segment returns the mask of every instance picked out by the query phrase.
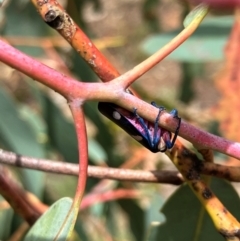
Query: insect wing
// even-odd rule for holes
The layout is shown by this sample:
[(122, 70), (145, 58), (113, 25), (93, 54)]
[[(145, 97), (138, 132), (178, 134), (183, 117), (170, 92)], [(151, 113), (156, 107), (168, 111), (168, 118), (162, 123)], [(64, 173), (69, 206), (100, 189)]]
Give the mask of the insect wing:
[(134, 115), (134, 114), (128, 111), (123, 109), (120, 107), (114, 104), (106, 102), (99, 102), (98, 104), (98, 108), (101, 113), (112, 121), (120, 127), (136, 140), (148, 149), (153, 152), (156, 152), (160, 150), (154, 151), (153, 151), (151, 146), (149, 145), (149, 141), (146, 135), (146, 134), (141, 126), (138, 122), (137, 118)]

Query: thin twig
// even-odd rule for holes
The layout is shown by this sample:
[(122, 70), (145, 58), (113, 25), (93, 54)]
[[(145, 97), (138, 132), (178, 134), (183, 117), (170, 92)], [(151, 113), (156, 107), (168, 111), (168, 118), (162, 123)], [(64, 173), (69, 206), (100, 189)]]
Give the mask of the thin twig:
[(112, 81), (118, 83), (125, 89), (127, 88), (137, 79), (148, 71), (165, 58), (177, 48), (182, 44), (193, 34), (200, 24), (208, 12), (207, 7), (202, 5), (202, 10), (195, 17), (189, 25), (179, 33), (179, 34), (163, 47), (160, 49), (155, 53), (145, 60), (124, 74), (117, 78)]
[(119, 76), (118, 72), (114, 67), (96, 47), (93, 43), (85, 34), (76, 24), (73, 20), (67, 13), (65, 9), (55, 0), (41, 1), (43, 3), (39, 4), (39, 0), (32, 0), (32, 2), (41, 16), (43, 20), (65, 38), (80, 55), (89, 65), (93, 70), (104, 82), (109, 81)]
[(83, 113), (82, 103), (76, 100), (73, 101), (69, 103), (69, 105), (73, 116), (77, 137), (78, 143), (79, 161), (79, 165), (78, 180), (77, 187), (72, 205), (57, 234), (54, 240), (58, 240), (65, 228), (65, 225), (71, 220), (71, 224), (68, 230), (67, 237), (67, 239), (71, 236), (77, 219), (78, 213), (82, 199), (84, 195), (86, 184), (87, 179), (88, 157), (88, 144), (86, 128), (85, 122), (84, 111)]
[[(127, 181), (144, 182), (152, 182), (165, 183), (177, 185), (181, 184), (183, 180), (177, 171), (147, 171), (124, 169), (92, 166), (88, 165), (88, 176), (101, 179), (107, 179)], [(58, 174), (62, 174), (78, 176), (79, 168), (79, 164), (74, 164), (63, 162), (57, 162), (52, 160), (40, 159), (18, 155), (14, 153), (2, 150), (0, 150), (0, 163), (17, 166), (18, 167), (26, 168), (54, 173)]]
[[(181, 184), (183, 180), (181, 176), (178, 172), (174, 171), (149, 171), (135, 170), (116, 168), (104, 167), (100, 167), (88, 165), (88, 176), (90, 177), (102, 179), (108, 179), (125, 181), (142, 182), (163, 183), (167, 183), (177, 185)], [(0, 150), (0, 163), (11, 165), (23, 168), (27, 168), (42, 171), (59, 174), (71, 175), (78, 176), (79, 165), (63, 162), (57, 162), (53, 160), (40, 159), (29, 157), (19, 155), (9, 151)], [(191, 165), (192, 161), (197, 161), (200, 169), (200, 173), (203, 174), (223, 178), (230, 181), (236, 182), (240, 182), (240, 168), (232, 166), (226, 166), (208, 162), (200, 161), (196, 155), (192, 156), (193, 160), (189, 159), (184, 161), (187, 165)]]
[(41, 215), (35, 207), (31, 203), (26, 200), (25, 194), (23, 190), (18, 184), (16, 180), (12, 177), (6, 167), (0, 166), (0, 192), (3, 197), (4, 197), (15, 211), (28, 222), (29, 225), (33, 225), (34, 223), (39, 217)]

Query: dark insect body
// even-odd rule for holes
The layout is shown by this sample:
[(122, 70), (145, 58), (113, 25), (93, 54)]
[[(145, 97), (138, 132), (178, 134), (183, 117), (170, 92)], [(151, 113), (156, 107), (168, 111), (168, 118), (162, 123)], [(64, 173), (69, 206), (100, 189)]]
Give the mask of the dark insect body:
[(165, 129), (158, 126), (158, 122), (160, 117), (160, 112), (166, 109), (163, 107), (158, 107), (153, 101), (151, 104), (156, 107), (160, 109), (156, 119), (154, 123), (152, 123), (144, 119), (137, 114), (137, 109), (134, 109), (132, 113), (112, 103), (104, 102), (99, 102), (98, 108), (101, 113), (112, 121), (124, 130), (131, 136), (140, 143), (144, 146), (151, 151), (155, 153), (161, 151), (159, 152), (164, 152), (168, 149), (172, 148), (176, 140), (179, 130), (182, 118), (178, 117), (178, 113), (176, 109), (174, 109), (169, 113), (178, 120), (178, 125), (175, 131), (173, 138), (171, 132)]

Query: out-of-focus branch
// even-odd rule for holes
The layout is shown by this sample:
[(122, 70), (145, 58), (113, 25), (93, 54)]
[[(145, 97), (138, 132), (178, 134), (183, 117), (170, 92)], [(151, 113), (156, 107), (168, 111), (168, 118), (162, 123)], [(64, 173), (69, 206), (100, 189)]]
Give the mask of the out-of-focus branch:
[(2, 196), (6, 199), (15, 211), (27, 221), (29, 225), (33, 225), (36, 220), (38, 219), (41, 214), (35, 207), (31, 205), (31, 201), (30, 203), (26, 198), (25, 192), (23, 190), (18, 184), (16, 180), (12, 177), (6, 167), (2, 166), (0, 166), (0, 192)]
[[(88, 176), (101, 179), (109, 179), (126, 181), (147, 182), (152, 182), (167, 183), (177, 185), (181, 184), (183, 181), (180, 174), (175, 171), (148, 171), (134, 170), (114, 168), (92, 166), (88, 166)], [(17, 166), (18, 167), (26, 168), (43, 171), (54, 173), (78, 176), (79, 172), (79, 165), (70, 163), (51, 161), (53, 160), (40, 159), (18, 155), (14, 153), (2, 150), (0, 150), (0, 163)]]
[[(182, 176), (176, 171), (150, 171), (134, 170), (117, 168), (103, 167), (92, 166), (88, 166), (88, 176), (101, 179), (108, 179), (124, 181), (145, 182), (165, 183), (177, 185), (181, 184), (183, 181)], [(26, 168), (48, 172), (60, 174), (71, 175), (78, 176), (79, 166), (78, 164), (74, 164), (62, 162), (57, 162), (52, 160), (40, 159), (18, 155), (14, 153), (2, 150), (0, 150), (0, 163), (17, 166), (18, 167)], [(230, 181), (236, 182), (240, 182), (240, 168), (238, 167), (221, 165), (209, 162), (205, 162), (201, 160), (194, 154), (189, 158), (184, 161), (185, 165), (190, 166), (194, 160), (198, 166), (201, 174), (203, 174), (223, 178)]]

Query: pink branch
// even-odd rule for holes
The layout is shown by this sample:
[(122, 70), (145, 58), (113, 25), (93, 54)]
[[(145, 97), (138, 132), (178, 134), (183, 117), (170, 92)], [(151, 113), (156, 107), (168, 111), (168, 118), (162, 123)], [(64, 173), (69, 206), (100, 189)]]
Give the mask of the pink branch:
[[(179, 136), (183, 137), (195, 145), (199, 149), (212, 149), (231, 156), (240, 160), (240, 143), (236, 142), (233, 142), (212, 134), (200, 129), (193, 126), (183, 121), (182, 120), (181, 126), (179, 132)], [(124, 92), (119, 100), (115, 102), (117, 104), (131, 111), (133, 110), (133, 107), (137, 108), (138, 114), (149, 121), (154, 122), (156, 117), (158, 113), (158, 109), (151, 105), (143, 101), (138, 99), (132, 95)], [(159, 125), (168, 130), (174, 132), (177, 126), (177, 121), (170, 114), (166, 113), (161, 114)]]
[(97, 203), (102, 203), (107, 201), (111, 201), (119, 199), (135, 199), (140, 197), (140, 192), (139, 192), (135, 190), (120, 189), (116, 190), (111, 190), (106, 192), (100, 193), (88, 194), (90, 195), (85, 196), (81, 205), (80, 209), (83, 210), (88, 207), (93, 205)]
[(87, 178), (88, 160), (88, 145), (86, 128), (85, 123), (84, 113), (82, 108), (77, 101), (70, 102), (70, 106), (74, 120), (77, 136), (78, 141), (79, 159), (79, 167), (78, 184), (76, 194), (74, 200), (74, 206), (78, 207), (79, 208), (81, 200), (84, 194), (86, 183)]
[[(0, 40), (0, 61), (1, 61), (19, 71), (51, 88), (64, 96), (68, 96), (71, 92), (71, 88), (73, 84), (76, 80), (71, 79), (43, 64), (24, 54), (13, 47), (6, 43), (2, 40)], [(77, 82), (80, 88), (81, 88), (82, 83)]]
[[(131, 111), (132, 111), (135, 106), (138, 110), (139, 115), (148, 120), (154, 122), (155, 119), (158, 113), (157, 109), (132, 95), (125, 92), (121, 86), (120, 88), (120, 83), (114, 83), (115, 81), (107, 82), (109, 83), (82, 83), (63, 75), (15, 49), (3, 41), (0, 40), (0, 59), (1, 61), (46, 85), (65, 96), (70, 100), (73, 99), (78, 100), (79, 104), (87, 99), (89, 100), (110, 101), (117, 104), (122, 107)], [(232, 142), (216, 136), (194, 127), (183, 121), (180, 130), (179, 135), (188, 140), (198, 147), (203, 148), (207, 148), (215, 150), (231, 156), (240, 159), (240, 144)], [(170, 131), (174, 131), (177, 124), (175, 120), (168, 113), (162, 113), (159, 125)]]

